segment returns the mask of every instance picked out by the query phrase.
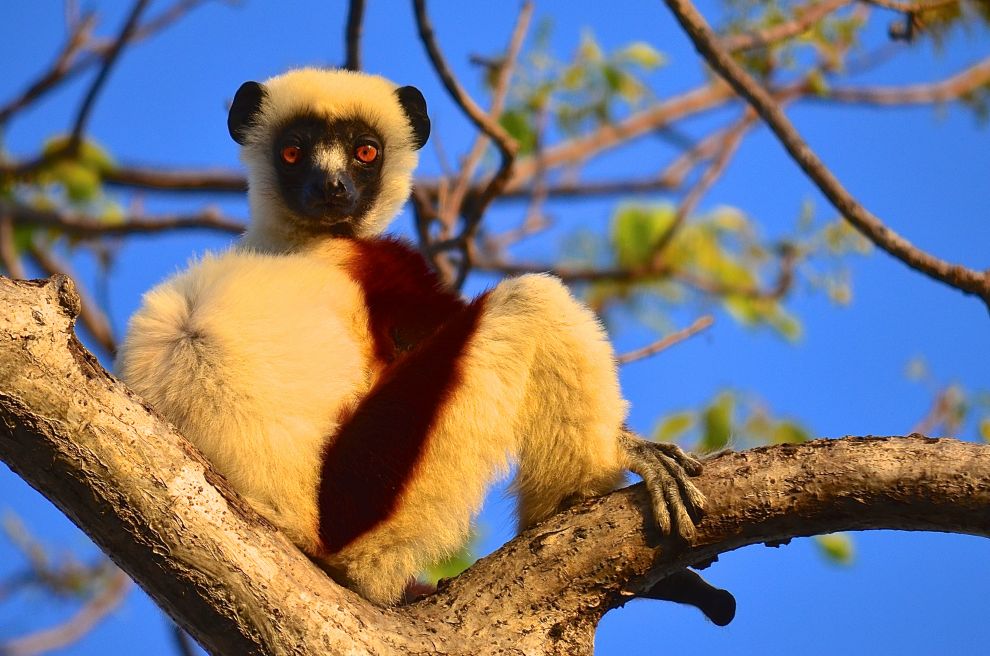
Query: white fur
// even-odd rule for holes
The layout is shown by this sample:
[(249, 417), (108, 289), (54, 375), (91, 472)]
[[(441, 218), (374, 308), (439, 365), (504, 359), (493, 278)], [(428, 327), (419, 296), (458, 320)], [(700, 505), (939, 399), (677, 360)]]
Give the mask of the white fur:
[(489, 484), (519, 462), (514, 488), (520, 500), (519, 518), (522, 528), (545, 518), (573, 498), (603, 493), (618, 484), (628, 463), (617, 442), (626, 409), (620, 393), (611, 346), (593, 313), (575, 300), (555, 277), (534, 275), (503, 281), (488, 296), (476, 331), (469, 339), (462, 358), (462, 381), (441, 410), (415, 472), (392, 515), (334, 555), (319, 553), (317, 500), (322, 452), (337, 430), (340, 413), (366, 396), (379, 374), (362, 289), (346, 273), (355, 253), (349, 240), (307, 237), (294, 233), (278, 195), (268, 155), (272, 128), (303, 110), (332, 118), (352, 115), (373, 124), (386, 141), (383, 193), (372, 213), (369, 235), (384, 229), (408, 196), (411, 172), (416, 162), (411, 130), (387, 80), (355, 73), (302, 69), (268, 80), (260, 119), (248, 135), (243, 157), (249, 171), (252, 224), (238, 248), (206, 257), (146, 294), (142, 308), (132, 317), (116, 368), (124, 380), (185, 434), (250, 503), (339, 579), (376, 603), (396, 602), (408, 580), (429, 564), (452, 553), (463, 544)]

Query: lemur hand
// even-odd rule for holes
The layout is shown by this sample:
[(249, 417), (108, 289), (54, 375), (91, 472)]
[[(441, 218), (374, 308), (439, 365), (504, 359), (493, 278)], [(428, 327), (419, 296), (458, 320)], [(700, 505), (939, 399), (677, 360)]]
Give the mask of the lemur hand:
[(704, 513), (705, 497), (688, 478), (701, 474), (702, 463), (673, 444), (653, 442), (644, 439), (624, 427), (618, 439), (627, 456), (630, 470), (642, 477), (651, 498), (654, 517), (663, 536), (675, 535), (687, 540), (694, 536), (695, 525)]

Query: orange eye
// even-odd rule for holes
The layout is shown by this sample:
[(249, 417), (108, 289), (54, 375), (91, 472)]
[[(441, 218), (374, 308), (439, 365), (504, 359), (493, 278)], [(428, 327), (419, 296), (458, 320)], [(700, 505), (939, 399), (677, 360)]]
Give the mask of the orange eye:
[(301, 154), (301, 149), (296, 146), (287, 146), (282, 149), (281, 156), (283, 161), (288, 164), (294, 164), (299, 161)]
[(378, 155), (378, 149), (374, 146), (370, 144), (364, 144), (357, 147), (355, 155), (358, 160), (365, 163), (371, 163), (375, 161)]

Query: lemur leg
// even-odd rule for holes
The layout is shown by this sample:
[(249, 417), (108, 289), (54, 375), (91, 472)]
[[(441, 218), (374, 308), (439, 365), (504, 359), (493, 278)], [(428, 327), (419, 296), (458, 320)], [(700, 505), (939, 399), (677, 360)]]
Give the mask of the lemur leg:
[(520, 427), (519, 472), (514, 485), (520, 500), (520, 524), (522, 528), (542, 520), (570, 501), (611, 491), (629, 469), (643, 477), (652, 499), (654, 516), (662, 533), (690, 537), (703, 510), (704, 497), (687, 478), (700, 474), (701, 464), (672, 444), (658, 444), (641, 439), (623, 425), (626, 403), (622, 400), (612, 348), (594, 313), (574, 299), (557, 279), (544, 276), (525, 276), (503, 283), (496, 291), (504, 291), (501, 310), (519, 311), (519, 336), (529, 342), (528, 380), (524, 405), (528, 424)]

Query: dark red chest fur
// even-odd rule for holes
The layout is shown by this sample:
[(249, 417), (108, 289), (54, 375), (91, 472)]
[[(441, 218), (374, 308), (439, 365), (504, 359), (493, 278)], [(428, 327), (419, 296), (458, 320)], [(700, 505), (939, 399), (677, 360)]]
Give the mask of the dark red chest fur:
[(364, 290), (376, 360), (383, 368), (375, 385), (348, 417), (343, 418), (339, 429), (324, 451), (319, 492), (320, 519), (319, 532), (324, 549), (331, 553), (339, 551), (390, 516), (396, 508), (424, 453), (439, 413), (461, 380), (461, 359), (480, 318), (484, 296), (469, 305), (453, 293), (442, 289), (436, 276), (419, 253), (409, 245), (394, 239), (355, 240), (355, 254), (349, 272)]

